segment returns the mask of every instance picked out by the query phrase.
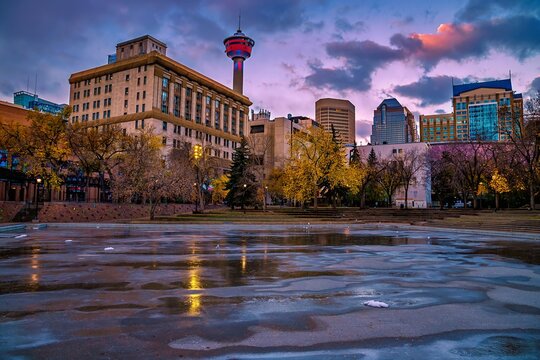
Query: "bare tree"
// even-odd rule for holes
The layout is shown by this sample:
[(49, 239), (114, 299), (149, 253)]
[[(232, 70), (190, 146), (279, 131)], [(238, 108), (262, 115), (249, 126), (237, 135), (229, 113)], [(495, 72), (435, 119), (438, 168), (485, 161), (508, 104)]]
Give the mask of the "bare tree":
[(249, 160), (251, 171), (255, 176), (258, 189), (258, 193), (262, 195), (263, 210), (266, 211), (266, 206), (267, 186), (266, 179), (271, 174), (267, 174), (265, 170), (266, 166), (266, 161), (268, 161), (269, 154), (273, 140), (271, 136), (263, 134), (258, 134), (245, 137), (249, 149), (251, 157)]
[(401, 184), (401, 180), (399, 176), (396, 175), (399, 173), (399, 166), (396, 160), (392, 158), (383, 159), (378, 162), (379, 168), (378, 175), (376, 179), (377, 182), (386, 195), (388, 202), (388, 204), (391, 208), (394, 193)]
[(540, 91), (538, 91), (535, 96), (527, 101), (526, 105), (524, 121), (521, 121), (521, 113), (509, 107), (502, 107), (500, 110), (501, 113), (499, 117), (505, 119), (511, 118), (512, 127), (506, 126), (502, 129), (506, 134), (509, 140), (514, 146), (514, 154), (520, 161), (516, 166), (520, 168), (523, 177), (529, 192), (529, 207), (535, 210), (535, 197), (540, 181)]
[(421, 153), (416, 149), (407, 149), (401, 154), (395, 154), (393, 159), (397, 162), (397, 167), (398, 175), (401, 181), (401, 185), (403, 186), (405, 194), (405, 208), (408, 208), (408, 193), (410, 185), (414, 185), (418, 181), (417, 176), (421, 170), (425, 168), (425, 155)]

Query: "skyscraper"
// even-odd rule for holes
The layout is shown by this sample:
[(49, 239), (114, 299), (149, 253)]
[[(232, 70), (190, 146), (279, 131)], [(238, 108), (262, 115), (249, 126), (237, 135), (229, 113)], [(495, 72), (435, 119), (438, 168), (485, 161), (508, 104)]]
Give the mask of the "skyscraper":
[[(513, 132), (516, 122), (523, 123), (523, 103), (522, 94), (515, 93), (512, 89), (511, 79), (500, 80), (467, 84), (453, 85), (453, 103), (457, 140), (470, 140), (497, 141), (508, 139), (509, 134)], [(503, 114), (501, 109), (506, 109)]]
[(419, 119), (420, 129), (420, 142), (441, 142), (454, 141), (456, 140), (455, 131), (455, 122), (453, 113), (448, 113), (446, 114), (420, 115)]
[(316, 120), (322, 128), (328, 131), (331, 131), (332, 126), (343, 143), (350, 144), (354, 143), (355, 139), (355, 107), (350, 101), (341, 99), (324, 98), (318, 100), (315, 105), (316, 105), (315, 113), (316, 115)]
[(393, 144), (410, 143), (415, 142), (417, 138), (416, 133), (416, 128), (414, 116), (407, 108), (402, 106), (395, 98), (390, 98), (384, 100), (374, 111), (371, 140), (371, 144), (375, 145), (388, 144)]
[(255, 44), (254, 40), (245, 35), (240, 28), (240, 23), (239, 21), (238, 31), (224, 40), (227, 56), (232, 59), (234, 63), (233, 68), (233, 90), (241, 94), (243, 93), (243, 65), (245, 60), (251, 56), (252, 49)]

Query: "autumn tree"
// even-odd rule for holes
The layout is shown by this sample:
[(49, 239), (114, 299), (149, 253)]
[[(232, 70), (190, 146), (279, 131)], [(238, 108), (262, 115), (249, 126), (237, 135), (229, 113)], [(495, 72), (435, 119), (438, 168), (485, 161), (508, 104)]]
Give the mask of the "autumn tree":
[(48, 188), (55, 187), (59, 187), (63, 181), (62, 176), (67, 164), (71, 151), (66, 130), (66, 119), (70, 116), (71, 109), (67, 107), (59, 114), (42, 113), (38, 111), (30, 111), (28, 117), (30, 124), (27, 126), (12, 122), (0, 123), (0, 146), (5, 149), (11, 154), (17, 154), (28, 175), (36, 177), (41, 176)]
[(110, 180), (114, 182), (114, 169), (119, 163), (121, 158), (119, 155), (126, 151), (127, 137), (124, 133), (123, 129), (118, 125), (90, 126), (86, 123), (75, 123), (68, 127), (68, 138), (71, 149), (73, 153), (77, 158), (79, 167), (83, 170), (87, 179), (86, 186), (88, 194), (88, 185), (89, 179), (92, 173), (98, 173), (101, 185), (100, 190), (102, 194), (98, 197), (101, 199), (104, 192), (104, 175), (107, 174)]
[(501, 108), (499, 117), (505, 119), (511, 118), (512, 127), (502, 127), (513, 146), (515, 156), (521, 161), (515, 165), (519, 168), (529, 193), (529, 207), (535, 210), (535, 195), (538, 190), (540, 182), (540, 90), (534, 96), (526, 102), (524, 120), (525, 121), (521, 121), (520, 109), (513, 109), (506, 106)]
[(204, 212), (205, 206), (206, 191), (214, 178), (218, 177), (218, 159), (211, 156), (213, 148), (211, 143), (207, 142), (202, 138), (198, 143), (194, 144), (191, 148), (190, 156), (192, 165), (195, 170), (195, 194), (198, 211)]
[(323, 185), (330, 191), (343, 184), (343, 179), (342, 172), (345, 167), (345, 157), (342, 149), (337, 144), (330, 133), (326, 132), (322, 128), (312, 127), (307, 133), (299, 132), (293, 135), (291, 139), (291, 158), (286, 166), (284, 170), (286, 178), (284, 192), (287, 197), (299, 201), (303, 203), (313, 198), (314, 206), (317, 209), (317, 200), (320, 190)]
[(224, 174), (212, 180), (211, 184), (212, 188), (212, 202), (215, 204), (219, 204), (223, 203), (227, 195), (228, 191), (226, 188), (229, 179), (228, 175)]
[(177, 197), (187, 197), (191, 190), (194, 178), (194, 174), (187, 149), (174, 149), (166, 157), (162, 156), (161, 142), (159, 138), (153, 135), (153, 130), (151, 128), (144, 130), (140, 130), (136, 134), (128, 136), (126, 150), (121, 156), (121, 161), (117, 170), (117, 175), (113, 183), (114, 195), (117, 199), (122, 199), (128, 201), (146, 203), (150, 204), (150, 220), (154, 219), (157, 207), (162, 199), (173, 199)]

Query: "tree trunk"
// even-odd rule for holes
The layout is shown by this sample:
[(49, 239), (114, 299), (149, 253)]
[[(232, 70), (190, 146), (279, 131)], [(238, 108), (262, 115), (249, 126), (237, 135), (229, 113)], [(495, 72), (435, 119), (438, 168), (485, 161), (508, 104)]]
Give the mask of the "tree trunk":
[(530, 206), (531, 210), (534, 210), (535, 208), (535, 202), (534, 185), (532, 180), (530, 180), (529, 183), (530, 202)]
[(408, 186), (405, 186), (405, 209), (408, 209)]
[(363, 209), (365, 208), (366, 195), (366, 191), (364, 189), (361, 194), (360, 201), (360, 208)]
[(314, 209), (317, 209), (317, 200), (318, 194), (318, 190), (317, 188), (314, 192)]
[(496, 211), (500, 209), (499, 202), (500, 198), (500, 194), (497, 192), (495, 192), (495, 209)]

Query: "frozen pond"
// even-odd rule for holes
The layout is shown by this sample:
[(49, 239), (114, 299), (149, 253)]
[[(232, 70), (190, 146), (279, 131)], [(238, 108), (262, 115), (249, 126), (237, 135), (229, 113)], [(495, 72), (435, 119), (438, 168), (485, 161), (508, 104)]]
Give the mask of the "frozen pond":
[[(0, 359), (104, 359), (108, 358), (147, 359), (209, 358), (228, 359), (539, 359), (540, 352), (540, 240), (444, 231), (350, 226), (250, 226), (220, 225), (111, 227), (110, 226), (59, 227), (28, 231), (26, 237), (0, 236)], [(372, 308), (362, 304), (370, 299), (385, 302), (389, 308)]]

